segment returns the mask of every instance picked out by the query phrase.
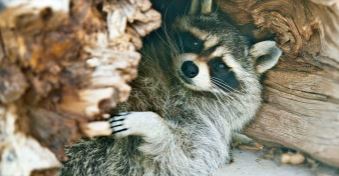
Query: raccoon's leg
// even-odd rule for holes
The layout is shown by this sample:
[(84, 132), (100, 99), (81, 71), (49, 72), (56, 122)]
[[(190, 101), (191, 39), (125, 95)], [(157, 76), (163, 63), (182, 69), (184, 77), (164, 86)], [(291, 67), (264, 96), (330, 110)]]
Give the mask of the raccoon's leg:
[[(239, 146), (244, 146), (248, 148), (249, 149), (256, 150), (260, 150), (264, 147), (263, 146), (247, 136), (238, 132), (233, 132), (232, 137), (232, 141), (231, 145), (232, 149), (239, 148)], [(230, 159), (226, 162), (226, 164), (230, 164), (234, 162), (234, 159), (233, 154), (231, 149), (229, 155), (230, 155)]]
[(153, 112), (124, 112), (110, 118), (109, 120), (113, 133), (113, 135), (117, 138), (121, 138), (132, 135), (139, 136), (141, 136), (147, 139), (153, 139), (161, 137), (167, 133), (165, 132), (169, 130), (168, 129), (162, 118), (157, 114)]
[(181, 176), (204, 175), (209, 175), (214, 172), (217, 168), (224, 164), (229, 157), (228, 152), (228, 145), (231, 139), (230, 130), (221, 135), (218, 130), (212, 122), (205, 118), (206, 122), (205, 124), (203, 120), (192, 121), (186, 124), (175, 124), (172, 122), (164, 119), (155, 113), (151, 112), (133, 112), (129, 113), (123, 113), (117, 116), (112, 117), (109, 121), (113, 130), (113, 135), (118, 138), (124, 137), (132, 135), (142, 136), (145, 142), (141, 144), (138, 148), (143, 154), (149, 158), (153, 158), (153, 161), (146, 167), (154, 167), (150, 173), (157, 173), (156, 176)]
[(234, 132), (232, 136), (232, 141), (233, 139), (232, 144), (235, 148), (236, 147), (240, 145), (242, 145), (255, 146), (256, 144), (256, 142), (252, 139), (245, 135), (237, 132)]

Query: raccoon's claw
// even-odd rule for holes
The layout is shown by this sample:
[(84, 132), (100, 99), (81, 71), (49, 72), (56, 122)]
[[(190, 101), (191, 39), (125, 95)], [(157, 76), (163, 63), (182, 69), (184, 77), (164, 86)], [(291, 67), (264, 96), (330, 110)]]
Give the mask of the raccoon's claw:
[(126, 128), (122, 129), (114, 131), (113, 132), (112, 134), (114, 134), (128, 130), (129, 129)]
[(130, 114), (132, 112), (121, 112), (116, 115), (114, 116), (124, 116)]
[(230, 151), (228, 159), (226, 160), (226, 164), (232, 164), (234, 161), (234, 159), (232, 151)]
[(125, 118), (125, 116), (115, 116), (111, 117), (108, 121), (112, 124), (114, 123), (123, 121)]
[(120, 138), (132, 135), (135, 135), (147, 137), (152, 137), (157, 133), (159, 133), (157, 129), (162, 129), (162, 121), (161, 119), (156, 113), (152, 112), (123, 112), (109, 118), (108, 121), (112, 130), (112, 135), (116, 137), (116, 138)]
[[(124, 120), (126, 119), (126, 115), (131, 114), (127, 112), (125, 113), (119, 113), (119, 114), (109, 118), (108, 121), (110, 123), (110, 127), (112, 130), (112, 135), (116, 136), (117, 137), (124, 137), (128, 135), (129, 134), (122, 134), (124, 132), (128, 130), (128, 128), (124, 126)], [(121, 134), (117, 134), (120, 133), (122, 133)]]
[(243, 134), (238, 133), (234, 133), (233, 136), (233, 138), (232, 147), (237, 148), (239, 148), (251, 150), (260, 150), (264, 147), (263, 146), (252, 139)]

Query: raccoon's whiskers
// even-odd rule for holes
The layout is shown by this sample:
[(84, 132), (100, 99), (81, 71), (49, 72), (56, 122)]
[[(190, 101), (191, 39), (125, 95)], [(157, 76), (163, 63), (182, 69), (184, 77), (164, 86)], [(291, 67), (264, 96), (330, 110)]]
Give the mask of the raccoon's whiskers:
[(178, 53), (179, 50), (177, 46), (172, 43), (174, 43), (172, 38), (169, 36), (168, 35), (166, 31), (167, 30), (164, 30), (165, 36), (165, 38), (164, 38), (159, 34), (157, 34), (158, 37), (163, 44), (169, 48), (169, 50), (172, 50), (174, 54), (175, 53)]
[[(222, 96), (218, 93), (213, 91), (210, 92), (217, 98), (218, 102), (223, 103), (221, 97)], [(216, 86), (217, 85), (212, 84), (212, 88), (217, 89), (215, 90), (219, 90), (221, 89)]]
[[(237, 101), (235, 97), (230, 96), (230, 95), (223, 92), (223, 90), (222, 90), (216, 85), (212, 84), (212, 87), (218, 90), (220, 90), (220, 92), (216, 93), (217, 92), (212, 92), (214, 96), (215, 95), (219, 102), (225, 104), (226, 102), (226, 104), (230, 102)], [(227, 100), (224, 99), (226, 98)]]
[[(239, 99), (241, 98), (237, 96), (233, 96), (231, 97), (232, 99), (230, 100), (236, 101), (238, 104), (239, 102), (242, 107), (233, 107), (238, 109), (240, 109), (238, 110), (242, 109), (246, 111), (248, 114), (249, 112), (247, 108), (243, 108), (246, 107), (244, 103)], [(221, 86), (225, 85), (223, 82), (223, 85), (220, 85), (220, 81), (216, 80), (214, 80), (215, 81), (217, 81), (213, 83), (215, 83), (220, 86), (223, 87)], [(223, 95), (229, 97), (230, 97), (226, 92), (222, 92)], [(236, 91), (240, 94), (238, 95), (243, 95), (243, 93), (242, 93), (238, 91)], [(245, 94), (248, 92), (244, 90), (241, 91), (245, 91)], [(212, 83), (213, 81), (213, 79), (212, 78)]]
[[(179, 46), (176, 45), (173, 39), (168, 33), (167, 27), (165, 23), (163, 29), (163, 30), (165, 37), (165, 39), (162, 38), (163, 41), (164, 39), (164, 43), (166, 43), (169, 47), (169, 48), (173, 50), (173, 54), (174, 52), (176, 56), (178, 54), (180, 50)], [(162, 37), (160, 36), (159, 36), (160, 38)]]
[[(245, 107), (243, 103), (242, 102), (238, 97), (239, 96), (231, 96), (225, 92), (223, 91), (221, 91), (221, 94), (226, 97), (233, 101), (237, 101), (236, 102), (241, 104), (244, 108)], [(212, 84), (213, 83), (215, 84), (214, 87), (220, 86), (221, 87), (228, 86), (224, 83), (223, 83), (216, 79), (213, 79), (215, 77), (212, 77)], [(234, 89), (232, 90), (237, 91), (235, 92), (239, 93), (239, 95), (243, 95), (243, 93)]]
[(216, 83), (220, 86), (228, 90), (230, 90), (236, 92), (240, 94), (242, 94), (242, 92), (240, 92), (240, 91), (233, 88), (221, 81), (223, 80), (220, 79), (215, 77), (211, 77), (213, 83)]

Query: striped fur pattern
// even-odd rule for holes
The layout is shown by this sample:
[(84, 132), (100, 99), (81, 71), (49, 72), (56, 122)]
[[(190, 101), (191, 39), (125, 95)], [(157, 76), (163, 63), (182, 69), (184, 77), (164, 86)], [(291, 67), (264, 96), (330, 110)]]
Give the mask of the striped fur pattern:
[[(120, 105), (110, 120), (112, 128), (115, 132), (112, 136), (80, 141), (68, 150), (69, 159), (63, 168), (61, 175), (142, 176), (205, 176), (212, 175), (215, 171), (229, 160), (229, 146), (232, 134), (242, 129), (254, 116), (261, 103), (261, 86), (259, 80), (260, 74), (276, 64), (262, 68), (268, 68), (262, 72), (257, 71), (257, 59), (261, 56), (252, 54), (257, 52), (238, 31), (235, 27), (224, 21), (220, 15), (213, 13), (209, 15), (188, 15), (180, 18), (171, 26), (164, 27), (162, 32), (154, 35), (146, 44), (143, 50), (143, 57), (138, 78), (132, 84), (133, 90), (128, 101)], [(267, 51), (276, 51), (273, 60), (277, 60), (282, 52), (273, 43)], [(265, 57), (269, 57), (271, 53), (265, 52)], [(257, 50), (261, 50), (261, 47), (253, 47)], [(183, 66), (185, 62), (189, 63), (187, 67)], [(268, 58), (263, 63), (267, 65)]]

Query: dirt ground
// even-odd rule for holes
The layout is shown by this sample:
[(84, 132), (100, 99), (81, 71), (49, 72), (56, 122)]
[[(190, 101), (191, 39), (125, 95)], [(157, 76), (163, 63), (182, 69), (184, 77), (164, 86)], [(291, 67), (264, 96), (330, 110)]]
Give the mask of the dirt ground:
[(339, 176), (339, 169), (336, 169), (325, 166), (320, 166), (315, 169), (312, 169), (304, 164), (300, 165), (292, 165), (280, 164), (276, 161), (267, 159), (263, 159), (261, 152), (255, 152), (240, 150), (238, 149), (233, 151), (234, 159), (234, 163), (227, 165), (221, 169), (217, 172), (216, 176)]

